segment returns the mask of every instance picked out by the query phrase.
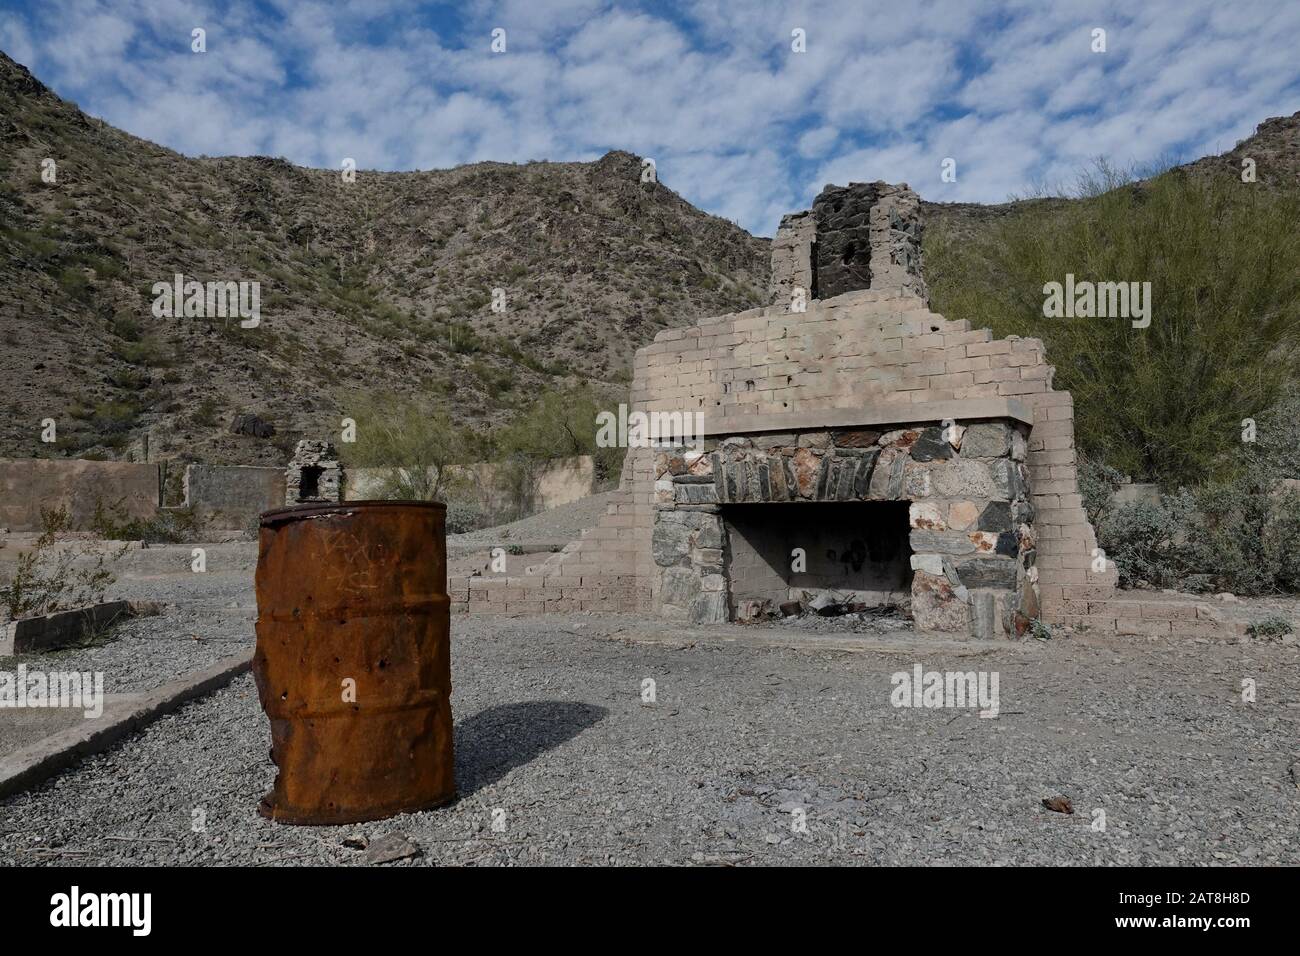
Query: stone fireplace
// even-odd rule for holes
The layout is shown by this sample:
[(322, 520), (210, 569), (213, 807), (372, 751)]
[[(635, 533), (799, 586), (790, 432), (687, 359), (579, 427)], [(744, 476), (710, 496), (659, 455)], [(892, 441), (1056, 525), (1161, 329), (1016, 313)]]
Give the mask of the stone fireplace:
[(620, 483), (597, 527), (521, 574), (463, 577), (448, 583), (454, 609), (474, 613), (633, 611), (683, 623), (753, 620), (792, 602), (811, 603), (831, 595), (852, 605), (888, 605), (910, 614), (918, 632), (979, 637), (1024, 636), (1032, 625), (1084, 627), (1097, 634), (1221, 634), (1213, 608), (1117, 594), (1115, 565), (1102, 553), (1079, 494), (1072, 395), (1053, 387), (1054, 370), (1039, 339), (994, 335), (931, 311), (923, 275), (920, 202), (907, 186), (871, 183), (825, 188), (809, 210), (785, 217), (772, 243), (771, 304), (661, 331), (635, 354), (629, 411), (704, 422), (668, 447), (629, 446)]
[(890, 605), (908, 609), (917, 629), (989, 638), (1007, 636), (1037, 615), (1036, 552), (1026, 459), (1030, 427), (1028, 410), (1015, 401), (989, 400), (953, 405), (840, 409), (721, 424), (727, 434), (656, 450), (652, 547), (659, 576), (660, 614), (694, 623), (753, 620), (776, 615), (784, 604), (808, 604), (829, 590), (840, 600), (868, 606)]

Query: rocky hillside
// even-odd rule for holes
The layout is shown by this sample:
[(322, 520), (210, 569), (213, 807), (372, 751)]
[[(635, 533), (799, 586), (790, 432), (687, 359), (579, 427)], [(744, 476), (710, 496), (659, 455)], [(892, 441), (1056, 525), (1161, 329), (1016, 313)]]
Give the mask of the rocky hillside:
[[(642, 183), (638, 157), (615, 151), (592, 163), (475, 164), (449, 170), (394, 173), (359, 171), (349, 184), (338, 170), (307, 170), (273, 158), (189, 158), (116, 130), (62, 100), (0, 52), (0, 376), (0, 456), (140, 457), (146, 438), (151, 458), (178, 457), (220, 462), (282, 463), (298, 436), (333, 434), (355, 395), (405, 391), (445, 405), (458, 422), (486, 427), (507, 421), (545, 389), (589, 380), (617, 392), (627, 385), (632, 353), (661, 329), (765, 302), (769, 242), (698, 210), (662, 184)], [(261, 291), (261, 325), (245, 330), (235, 318), (155, 318), (152, 288), (179, 273), (198, 281), (257, 281)], [(1299, 114), (1268, 120), (1232, 151), (1188, 165), (1198, 172), (1239, 176), (1242, 157), (1255, 158), (1260, 183), (1300, 182)], [(1029, 205), (1049, 210), (1072, 200), (1051, 198), (993, 205), (922, 203), (931, 238), (972, 239)], [(270, 437), (231, 434), (232, 422), (253, 414), (276, 429)], [(41, 443), (41, 421), (56, 421), (58, 443)], [(504, 310), (494, 310), (493, 289), (502, 289)]]
[[(1218, 174), (1240, 178), (1243, 158), (1254, 159), (1257, 182), (1270, 187), (1282, 185), (1300, 186), (1300, 111), (1292, 115), (1267, 119), (1258, 126), (1255, 133), (1223, 154), (1201, 158), (1182, 167), (1191, 172), (1204, 175)], [(959, 240), (975, 238), (991, 224), (1002, 221), (1018, 212), (1030, 210), (1050, 212), (1072, 201), (1059, 198), (1037, 198), (997, 204), (921, 202), (927, 226), (940, 230), (950, 230), (952, 236)]]
[[(642, 183), (639, 159), (616, 151), (593, 163), (482, 163), (441, 171), (394, 173), (358, 171), (350, 184), (339, 171), (306, 169), (272, 158), (188, 158), (112, 128), (57, 97), (20, 65), (0, 53), (0, 376), (0, 456), (138, 457), (147, 435), (151, 456), (278, 464), (300, 434), (331, 434), (356, 392), (405, 391), (441, 401), (461, 423), (504, 423), (543, 388), (587, 380), (625, 389), (633, 351), (663, 329), (763, 302), (768, 272), (767, 241), (696, 209), (662, 184)], [(200, 281), (259, 281), (262, 324), (246, 330), (234, 318), (155, 318), (153, 286), (178, 274)], [(269, 438), (230, 434), (230, 425), (242, 413), (255, 414), (277, 429)], [(40, 443), (41, 420), (56, 420), (58, 445)], [(41, 178), (45, 159), (54, 159), (54, 183)], [(493, 310), (493, 289), (504, 291), (504, 311)]]

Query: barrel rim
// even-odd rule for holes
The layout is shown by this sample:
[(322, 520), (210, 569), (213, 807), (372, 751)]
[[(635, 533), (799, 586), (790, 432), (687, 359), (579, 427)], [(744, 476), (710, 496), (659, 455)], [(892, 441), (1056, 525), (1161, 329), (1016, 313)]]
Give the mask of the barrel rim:
[(442, 502), (392, 499), (366, 499), (353, 501), (308, 503), (272, 509), (262, 512), (259, 517), (259, 525), (266, 526), (301, 519), (334, 514), (362, 509), (368, 511), (383, 508), (422, 508), (446, 511), (446, 504)]

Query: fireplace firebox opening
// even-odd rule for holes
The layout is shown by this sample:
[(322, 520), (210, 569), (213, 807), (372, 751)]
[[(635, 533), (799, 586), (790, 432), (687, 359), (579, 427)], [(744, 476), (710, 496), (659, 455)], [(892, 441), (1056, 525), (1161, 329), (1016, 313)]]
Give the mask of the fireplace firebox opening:
[(720, 508), (730, 546), (724, 562), (729, 583), (729, 617), (737, 622), (810, 611), (823, 614), (870, 608), (894, 608), (906, 616), (910, 610), (912, 577), (908, 503), (904, 501), (733, 504)]

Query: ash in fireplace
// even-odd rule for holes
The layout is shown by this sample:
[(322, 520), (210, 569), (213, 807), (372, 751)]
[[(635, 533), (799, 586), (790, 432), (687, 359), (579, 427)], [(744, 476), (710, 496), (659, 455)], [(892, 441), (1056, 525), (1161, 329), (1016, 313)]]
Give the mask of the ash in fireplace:
[(790, 626), (825, 632), (878, 633), (910, 631), (913, 626), (908, 600), (892, 603), (868, 604), (847, 595), (837, 595), (833, 592), (821, 592), (801, 600), (792, 600), (774, 608), (770, 602), (747, 602), (747, 606), (738, 608), (737, 622), (764, 623), (782, 626)]

